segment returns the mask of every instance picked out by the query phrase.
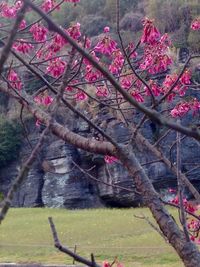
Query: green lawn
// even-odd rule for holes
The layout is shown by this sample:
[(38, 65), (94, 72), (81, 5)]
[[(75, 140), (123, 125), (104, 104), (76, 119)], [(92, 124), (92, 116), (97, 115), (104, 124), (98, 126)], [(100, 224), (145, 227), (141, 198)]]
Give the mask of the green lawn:
[[(58, 233), (63, 244), (73, 248), (76, 244), (78, 253), (84, 256), (89, 256), (92, 251), (95, 255), (97, 260), (100, 264), (104, 260), (112, 260), (116, 255), (124, 263), (126, 267), (132, 266), (137, 267), (148, 266), (161, 267), (179, 267), (183, 266), (171, 247), (163, 241), (163, 239), (143, 220), (134, 218), (134, 214), (139, 216), (142, 213), (151, 217), (147, 209), (107, 209), (85, 210), (76, 210), (72, 211), (61, 209), (38, 209), (40, 208), (28, 209), (23, 208), (19, 209), (11, 209), (7, 217), (0, 227), (0, 262), (12, 262), (25, 263), (29, 262), (63, 264), (72, 264), (72, 259), (65, 255), (59, 252), (54, 248), (51, 234), (47, 218), (52, 216), (56, 225)], [(176, 212), (172, 210), (174, 217)]]

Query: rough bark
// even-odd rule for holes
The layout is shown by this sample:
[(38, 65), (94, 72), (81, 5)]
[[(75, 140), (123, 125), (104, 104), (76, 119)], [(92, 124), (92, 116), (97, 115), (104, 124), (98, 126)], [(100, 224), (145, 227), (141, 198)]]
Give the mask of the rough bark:
[(144, 170), (137, 160), (134, 153), (133, 149), (129, 148), (126, 149), (122, 148), (118, 153), (120, 159), (124, 166), (126, 167), (133, 179), (137, 189), (142, 195), (144, 200), (144, 203), (148, 206), (152, 213), (162, 232), (167, 238), (170, 244), (173, 246), (177, 253), (184, 263), (186, 267), (200, 266), (200, 253), (195, 245), (191, 242), (187, 242), (183, 233), (179, 228), (174, 219), (168, 212), (165, 208), (159, 196), (154, 189), (151, 183)]

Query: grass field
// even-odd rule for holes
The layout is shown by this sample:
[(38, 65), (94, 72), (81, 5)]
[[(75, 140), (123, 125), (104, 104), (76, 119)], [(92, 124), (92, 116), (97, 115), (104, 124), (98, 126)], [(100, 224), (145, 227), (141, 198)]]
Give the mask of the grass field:
[[(92, 251), (96, 255), (96, 260), (100, 263), (104, 260), (112, 260), (116, 255), (124, 263), (126, 267), (141, 267), (145, 266), (164, 267), (179, 267), (183, 266), (171, 247), (143, 220), (135, 218), (134, 215), (140, 215), (142, 213), (151, 217), (147, 209), (108, 209), (86, 210), (76, 210), (72, 211), (61, 209), (38, 209), (40, 208), (29, 209), (22, 208), (20, 209), (11, 209), (7, 217), (0, 227), (0, 262), (12, 262), (25, 263), (29, 262), (40, 263), (67, 264), (72, 264), (72, 259), (58, 251), (54, 248), (47, 217), (52, 216), (56, 225), (58, 233), (63, 244), (68, 246), (73, 249), (76, 244), (78, 252), (84, 256), (89, 256)], [(172, 210), (173, 215), (176, 216), (174, 210)]]

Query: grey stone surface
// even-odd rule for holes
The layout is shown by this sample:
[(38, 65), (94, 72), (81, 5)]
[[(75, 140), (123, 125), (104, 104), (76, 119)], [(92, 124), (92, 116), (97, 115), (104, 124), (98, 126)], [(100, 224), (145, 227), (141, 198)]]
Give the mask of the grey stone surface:
[[(91, 208), (104, 206), (121, 207), (126, 207), (142, 205), (142, 198), (135, 188), (134, 182), (125, 169), (119, 163), (105, 164), (103, 156), (99, 155), (93, 155), (55, 138), (55, 136), (50, 136), (42, 151), (38, 157), (26, 180), (22, 184), (19, 190), (16, 193), (12, 205), (17, 207), (35, 207), (39, 206), (54, 207), (59, 207), (72, 209), (81, 208)], [(190, 170), (200, 163), (200, 147), (194, 140), (186, 138), (181, 142), (182, 172), (190, 171), (188, 174), (189, 179), (200, 189), (199, 169)], [(162, 162), (154, 162), (144, 167), (152, 182), (156, 189), (168, 198), (172, 197), (168, 193), (168, 188), (176, 188), (176, 178), (166, 167)], [(106, 109), (102, 109), (95, 122), (117, 141), (126, 144), (130, 138), (130, 133), (125, 126), (114, 118)], [(32, 150), (25, 140), (20, 153), (19, 159), (11, 163), (5, 168), (0, 168), (0, 192), (6, 194), (11, 183), (16, 176), (21, 164)], [(68, 116), (60, 116), (58, 120), (69, 125), (70, 129), (84, 136), (88, 136), (92, 138), (99, 138), (94, 131), (91, 130), (88, 124), (79, 119), (68, 114)], [(176, 154), (176, 149), (172, 145), (175, 139), (175, 134), (169, 134), (160, 144), (163, 153), (174, 162)], [(151, 140), (156, 140), (166, 130), (161, 128), (155, 128), (153, 123), (144, 125), (143, 134)], [(144, 164), (151, 161), (155, 161), (155, 157), (148, 151), (133, 143), (135, 153), (139, 161)], [(42, 129), (36, 129), (33, 122), (30, 122), (31, 133), (29, 137), (33, 147)], [(86, 174), (82, 173), (78, 168), (74, 167), (73, 162), (79, 165), (82, 169), (89, 170), (97, 181), (89, 179)], [(120, 186), (121, 188), (107, 185), (104, 183)], [(129, 188), (129, 192), (122, 188)]]

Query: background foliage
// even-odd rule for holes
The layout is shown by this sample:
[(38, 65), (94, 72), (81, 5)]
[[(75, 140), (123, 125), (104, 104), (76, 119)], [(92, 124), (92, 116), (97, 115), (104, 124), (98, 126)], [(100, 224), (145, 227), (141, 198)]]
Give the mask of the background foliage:
[(0, 117), (0, 167), (4, 166), (11, 161), (17, 158), (21, 142), (21, 128), (19, 124), (15, 121), (10, 121), (3, 117)]

